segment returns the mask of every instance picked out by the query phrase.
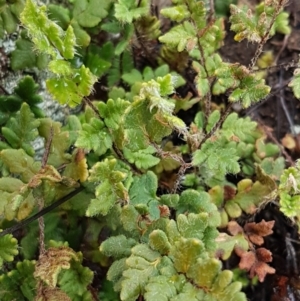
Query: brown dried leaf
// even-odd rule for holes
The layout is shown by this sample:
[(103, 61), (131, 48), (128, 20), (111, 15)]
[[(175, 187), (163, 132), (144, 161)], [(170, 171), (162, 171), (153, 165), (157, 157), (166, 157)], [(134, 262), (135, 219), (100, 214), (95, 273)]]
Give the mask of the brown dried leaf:
[(71, 301), (71, 300), (66, 293), (57, 288), (54, 288), (44, 287), (39, 290), (37, 295), (34, 300), (35, 301), (58, 301), (56, 300), (63, 301)]
[(239, 233), (243, 233), (243, 229), (242, 228), (238, 223), (234, 221), (230, 221), (228, 224), (227, 229), (231, 235), (234, 235), (232, 236), (239, 234)]
[(250, 251), (248, 252), (243, 252), (241, 256), (241, 259), (239, 265), (240, 269), (242, 269), (248, 271), (253, 267), (256, 261), (256, 257), (254, 252)]
[(78, 260), (77, 254), (69, 247), (62, 246), (57, 248), (49, 248), (45, 253), (40, 256), (35, 268), (34, 277), (42, 279), (48, 285), (53, 288), (56, 286), (57, 280), (58, 275), (61, 269), (70, 269), (70, 261), (73, 259)]
[(164, 205), (159, 205), (161, 206), (158, 206), (160, 213), (160, 217), (166, 217), (170, 216), (170, 210), (168, 206)]
[(255, 275), (257, 275), (260, 282), (263, 282), (267, 274), (273, 274), (275, 273), (275, 269), (269, 266), (266, 262), (271, 262), (272, 260), (272, 255), (270, 251), (264, 248), (260, 248), (256, 250), (252, 250), (247, 252), (239, 248), (235, 249), (237, 255), (242, 258), (241, 259), (239, 265), (240, 269), (246, 270), (251, 272), (249, 274), (252, 279)]
[(265, 242), (264, 241), (263, 237), (269, 235), (273, 233), (272, 229), (275, 223), (275, 220), (266, 222), (264, 219), (261, 222), (257, 223), (247, 223), (244, 227), (245, 234), (247, 234), (251, 242), (257, 245), (261, 245)]
[(290, 150), (294, 150), (296, 147), (296, 143), (295, 139), (292, 134), (287, 133), (282, 139), (281, 142), (284, 147)]
[(224, 187), (224, 200), (226, 201), (230, 200), (234, 198), (236, 194), (236, 189), (230, 186), (226, 185)]
[(268, 250), (264, 248), (260, 248), (256, 249), (256, 255), (258, 260), (264, 262), (271, 262), (272, 260), (272, 253)]
[[(269, 264), (260, 261), (255, 264), (255, 267), (250, 270), (250, 277), (252, 277), (256, 274), (257, 275), (260, 282), (263, 282), (267, 274), (274, 274), (276, 270), (268, 265)], [(253, 275), (253, 276), (251, 275), (252, 273)]]

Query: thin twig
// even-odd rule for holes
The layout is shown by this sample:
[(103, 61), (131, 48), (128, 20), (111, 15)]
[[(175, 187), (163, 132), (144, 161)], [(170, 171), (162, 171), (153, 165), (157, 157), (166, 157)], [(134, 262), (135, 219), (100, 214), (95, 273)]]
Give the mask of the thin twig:
[[(292, 131), (293, 136), (296, 136), (295, 128), (294, 123), (290, 115), (285, 103), (284, 94), (284, 89), (281, 89), (279, 95), (280, 102), (282, 107), (285, 114), (290, 127), (291, 133)], [(282, 71), (281, 69), (279, 78), (279, 82), (280, 88), (282, 85), (282, 81), (283, 83), (282, 76)]]
[[(39, 232), (39, 248), (40, 256), (44, 254), (45, 252), (45, 225), (43, 216), (42, 216), (38, 218)], [(39, 212), (43, 209), (44, 205), (44, 201), (42, 197), (39, 201)]]
[(286, 151), (282, 145), (282, 144), (278, 142), (278, 141), (273, 135), (270, 131), (264, 124), (261, 120), (261, 119), (256, 117), (257, 120), (262, 127), (263, 127), (264, 131), (270, 140), (272, 140), (280, 149), (282, 153), (290, 165), (291, 166), (295, 166), (295, 164), (293, 160), (290, 156)]
[(214, 0), (209, 0), (210, 11), (209, 14), (208, 21), (210, 21), (214, 18), (215, 14), (215, 7)]
[(206, 134), (204, 138), (201, 142), (198, 148), (200, 149), (201, 147), (204, 143), (206, 141), (211, 137), (212, 137), (217, 130), (222, 126), (227, 117), (230, 113), (231, 112), (233, 103), (230, 103), (227, 107), (225, 111), (222, 115), (220, 119), (213, 128), (212, 128), (210, 132)]
[(45, 146), (45, 151), (43, 155), (42, 161), (42, 165), (41, 167), (42, 169), (45, 168), (46, 165), (50, 154), (50, 151), (53, 138), (54, 132), (53, 126), (51, 124), (49, 137), (48, 139)]
[(40, 217), (45, 215), (46, 214), (59, 206), (73, 197), (79, 193), (83, 190), (84, 190), (84, 187), (80, 186), (80, 187), (76, 189), (67, 195), (61, 198), (53, 203), (49, 206), (43, 209), (32, 216), (20, 222), (15, 225), (0, 232), (0, 237), (1, 237), (7, 234), (10, 234), (26, 226)]
[(250, 64), (249, 67), (250, 70), (253, 70), (254, 66), (255, 66), (258, 59), (263, 50), (263, 47), (265, 43), (266, 43), (270, 36), (270, 32), (273, 25), (277, 17), (281, 11), (282, 7), (287, 3), (287, 0), (281, 0), (280, 2), (275, 9), (274, 14), (273, 12), (272, 18), (270, 22), (269, 26), (265, 34), (261, 39), (260, 43), (259, 43), (253, 58), (252, 59)]
[(175, 182), (174, 183), (171, 193), (174, 194), (178, 191), (181, 184), (181, 181), (185, 174), (186, 170), (192, 167), (193, 167), (191, 163), (185, 163), (184, 161), (184, 164), (182, 164), (177, 174), (177, 178)]
[(263, 68), (258, 68), (249, 72), (254, 73), (256, 73), (262, 71), (274, 71), (272, 72), (282, 69), (288, 70), (290, 68), (294, 68), (299, 67), (299, 63), (298, 62), (296, 63), (292, 60), (291, 62), (287, 63), (283, 63), (276, 65), (271, 66)]
[[(40, 256), (44, 254), (45, 252), (45, 225), (43, 216), (38, 217), (39, 233), (39, 248)], [(51, 124), (49, 136), (45, 146), (45, 151), (43, 155), (41, 169), (43, 169), (46, 167), (49, 156), (54, 133), (53, 125)], [(43, 211), (44, 204), (44, 200), (43, 196), (41, 196), (38, 201), (39, 208), (39, 212)]]
[(102, 120), (102, 119), (98, 110), (94, 105), (90, 99), (86, 97), (83, 99), (86, 104), (91, 108), (100, 120)]
[(282, 53), (286, 47), (287, 45), (288, 40), (290, 36), (290, 34), (286, 34), (288, 35), (285, 35), (282, 46), (279, 51), (273, 63), (275, 66), (277, 63), (277, 62), (279, 59)]
[[(297, 257), (295, 249), (292, 244), (290, 239), (290, 235), (288, 232), (287, 235), (285, 239), (286, 246), (287, 256), (288, 272), (291, 272), (295, 275), (299, 275), (298, 267), (297, 262)], [(290, 265), (290, 261), (292, 262), (292, 266), (293, 270), (291, 271), (290, 270), (291, 267), (288, 265)]]

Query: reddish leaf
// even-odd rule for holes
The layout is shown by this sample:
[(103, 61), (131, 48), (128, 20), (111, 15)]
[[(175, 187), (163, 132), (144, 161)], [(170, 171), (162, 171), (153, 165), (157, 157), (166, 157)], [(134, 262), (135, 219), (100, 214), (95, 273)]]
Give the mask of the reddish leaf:
[(261, 262), (257, 262), (254, 267), (250, 270), (250, 277), (252, 277), (256, 274), (257, 275), (260, 282), (263, 282), (267, 274), (274, 274), (276, 270), (268, 265), (267, 263)]
[(242, 228), (238, 223), (234, 221), (230, 221), (228, 224), (227, 228), (230, 234), (234, 236), (235, 235), (240, 234), (238, 233), (243, 233), (243, 229)]
[(268, 250), (264, 248), (258, 248), (256, 251), (256, 255), (258, 260), (264, 262), (271, 262), (272, 260), (272, 253)]
[(235, 250), (237, 255), (241, 257), (241, 259), (239, 265), (240, 269), (247, 270), (245, 271), (250, 271), (250, 276), (251, 278), (257, 275), (260, 282), (263, 282), (267, 274), (273, 274), (275, 273), (275, 269), (269, 266), (266, 262), (271, 262), (272, 260), (272, 255), (270, 251), (264, 248), (260, 248), (256, 250), (252, 250), (247, 252), (243, 250), (240, 248), (236, 248)]
[(243, 252), (242, 256), (241, 254), (241, 259), (239, 265), (240, 269), (242, 269), (248, 271), (253, 267), (256, 261), (256, 257), (254, 252), (250, 251), (248, 252)]
[(230, 186), (224, 186), (224, 200), (226, 201), (230, 200), (234, 198), (236, 194), (236, 189)]
[(269, 235), (273, 233), (272, 229), (275, 223), (275, 221), (271, 221), (267, 222), (263, 220), (259, 223), (247, 223), (244, 227), (245, 232), (248, 236), (251, 242), (257, 245), (261, 245), (265, 242), (264, 241), (263, 237)]

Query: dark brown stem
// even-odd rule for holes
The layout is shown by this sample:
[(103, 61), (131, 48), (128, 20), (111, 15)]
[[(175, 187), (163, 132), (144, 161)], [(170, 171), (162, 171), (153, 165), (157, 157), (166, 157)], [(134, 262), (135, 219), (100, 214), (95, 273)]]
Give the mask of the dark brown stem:
[(102, 119), (98, 110), (94, 105), (91, 100), (86, 97), (85, 99), (84, 97), (84, 102), (92, 109), (97, 116), (98, 118), (102, 120)]
[[(45, 253), (45, 225), (43, 216), (42, 216), (38, 218), (39, 230), (39, 248), (40, 256)], [(41, 211), (43, 209), (44, 205), (44, 200), (41, 198), (39, 201), (39, 210)]]
[(220, 119), (213, 128), (212, 128), (210, 132), (206, 134), (204, 138), (201, 142), (199, 146), (199, 150), (203, 144), (211, 137), (212, 137), (217, 130), (220, 129), (227, 117), (230, 113), (232, 109), (232, 103), (230, 103), (227, 107), (225, 111), (222, 115)]
[(45, 168), (45, 167), (47, 163), (50, 152), (51, 146), (52, 141), (54, 133), (53, 127), (51, 124), (50, 130), (50, 134), (45, 146), (45, 151), (43, 155), (42, 162), (42, 169)]
[(254, 57), (253, 57), (249, 66), (249, 69), (252, 70), (256, 64), (257, 60), (262, 52), (264, 44), (266, 43), (270, 36), (270, 32), (273, 25), (282, 8), (286, 2), (284, 1), (286, 0), (282, 0), (275, 9), (274, 13), (273, 13), (271, 21), (267, 30), (264, 36), (262, 37), (260, 42), (256, 50)]
[(5, 231), (0, 232), (0, 237), (1, 237), (7, 234), (10, 234), (26, 226), (40, 217), (43, 216), (49, 212), (53, 210), (79, 193), (85, 189), (81, 186), (73, 191), (72, 192), (56, 201), (49, 206), (41, 210), (32, 216), (22, 221), (11, 227), (4, 230)]

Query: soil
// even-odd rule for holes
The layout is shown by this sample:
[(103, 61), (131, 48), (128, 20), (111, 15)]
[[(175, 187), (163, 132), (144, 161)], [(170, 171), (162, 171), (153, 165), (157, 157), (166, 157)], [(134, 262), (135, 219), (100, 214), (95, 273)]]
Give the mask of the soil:
[[(296, 99), (288, 85), (292, 78), (295, 67), (290, 66), (299, 62), (300, 48), (300, 0), (290, 0), (286, 9), (290, 15), (291, 34), (287, 36), (278, 33), (265, 44), (264, 51), (271, 51), (275, 59), (274, 65), (266, 70), (267, 74), (265, 78), (267, 84), (272, 87), (270, 96), (249, 109), (245, 110), (237, 109), (241, 116), (250, 116), (264, 128), (268, 139), (280, 146), (286, 159), (287, 167), (300, 157), (300, 132), (298, 128), (300, 124), (300, 101)], [(273, 259), (270, 265), (276, 269), (276, 274), (267, 276), (264, 282), (245, 288), (248, 300), (255, 301), (300, 301), (300, 241), (297, 227), (294, 222), (286, 218), (275, 204), (269, 204), (256, 215), (251, 217), (251, 221), (259, 222), (263, 219), (267, 221), (275, 220), (275, 225), (273, 229), (273, 234), (267, 237), (263, 246), (272, 252)], [(250, 63), (258, 46), (245, 40), (239, 43), (234, 41), (234, 34), (230, 29), (230, 24), (226, 23), (227, 34), (224, 45), (220, 51), (223, 60), (234, 63), (239, 62), (247, 67)], [(179, 112), (179, 117), (188, 123), (192, 120), (195, 113), (192, 109), (187, 112)], [(237, 267), (238, 261), (233, 259), (223, 264), (230, 269)], [(260, 0), (239, 1), (254, 7)], [(223, 101), (226, 107), (226, 100), (216, 98), (212, 101), (219, 103)], [(178, 92), (185, 95), (187, 90)], [(193, 89), (187, 89), (193, 94)], [(193, 85), (192, 80), (189, 87)]]
[[(297, 128), (300, 124), (300, 102), (293, 94), (288, 86), (288, 82), (292, 79), (293, 73), (295, 68), (286, 67), (292, 63), (297, 63), (299, 59), (300, 49), (300, 0), (290, 0), (286, 9), (290, 14), (290, 24), (292, 28), (292, 33), (288, 36), (277, 34), (264, 45), (264, 51), (272, 51), (276, 61), (276, 65), (282, 67), (274, 68), (269, 68), (266, 79), (266, 83), (272, 87), (271, 96), (247, 110), (239, 111), (242, 116), (248, 115), (265, 127), (267, 136), (274, 142), (278, 143), (287, 153), (287, 165), (300, 157), (300, 135), (297, 131)], [(255, 222), (259, 222), (264, 218), (266, 221), (275, 220), (274, 233), (266, 238), (264, 247), (271, 251), (274, 259), (270, 265), (276, 269), (276, 274), (267, 276), (264, 282), (246, 289), (248, 299), (252, 301), (287, 301), (300, 300), (300, 243), (298, 230), (294, 223), (282, 215), (276, 205), (270, 204), (254, 217)], [(250, 62), (255, 52), (257, 45), (244, 41), (237, 43), (233, 39), (234, 33), (228, 30), (224, 46), (221, 51), (222, 58), (229, 62), (238, 62), (247, 66)], [(292, 147), (283, 139), (286, 135), (294, 142)], [(245, 1), (250, 3), (254, 5), (256, 1)], [(228, 29), (231, 26), (227, 24)], [(285, 148), (289, 145), (289, 149)]]

